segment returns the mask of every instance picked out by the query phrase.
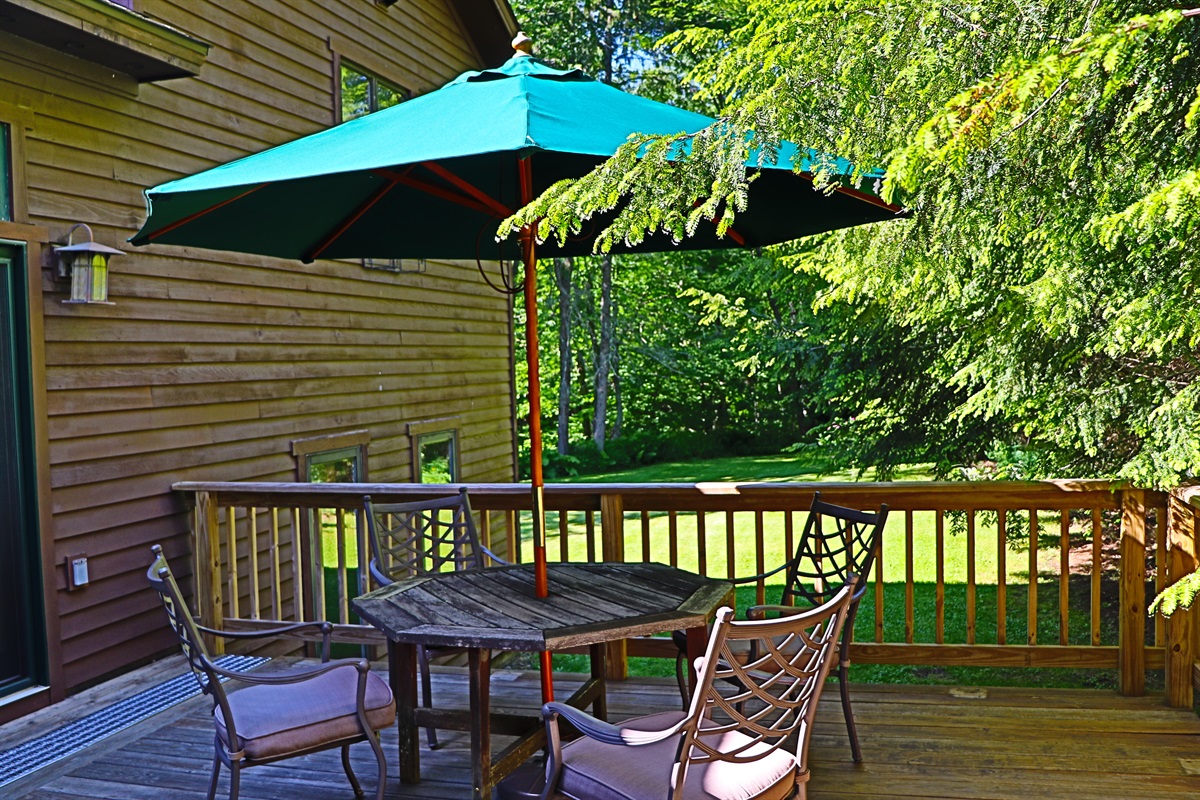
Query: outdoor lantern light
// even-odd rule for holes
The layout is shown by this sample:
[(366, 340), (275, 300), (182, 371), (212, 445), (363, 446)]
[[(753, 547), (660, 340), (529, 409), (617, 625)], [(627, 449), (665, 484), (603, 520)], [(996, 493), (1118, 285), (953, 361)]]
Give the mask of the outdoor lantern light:
[[(88, 224), (80, 223), (73, 226), (68, 233), (67, 245), (54, 248), (58, 259), (58, 279), (71, 280), (71, 297), (63, 303), (113, 304), (108, 301), (108, 261), (114, 255), (122, 255), (122, 251), (94, 242), (92, 232)], [(81, 228), (87, 233), (87, 242), (72, 244), (72, 237), (75, 231)]]

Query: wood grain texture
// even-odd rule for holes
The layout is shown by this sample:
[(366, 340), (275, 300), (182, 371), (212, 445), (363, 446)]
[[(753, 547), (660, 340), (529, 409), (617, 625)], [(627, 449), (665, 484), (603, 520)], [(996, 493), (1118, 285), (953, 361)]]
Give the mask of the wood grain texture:
[[(371, 430), (370, 474), (380, 480), (411, 481), (409, 422), (455, 415), (464, 480), (509, 481), (514, 472), (508, 299), (488, 289), (473, 263), (430, 262), (424, 274), (403, 275), (367, 270), (355, 261), (322, 261), (314, 265), (198, 249), (124, 246), (145, 217), (144, 189), (320, 130), (333, 123), (334, 41), (352, 42), (384, 79), (419, 95), (465, 71), (499, 63), (496, 27), (514, 23), (506, 6), (473, 3), (469, 21), (454, 8), (459, 0), (385, 6), (356, 0), (148, 0), (135, 9), (211, 46), (198, 77), (139, 85), (128, 76), (0, 31), (0, 119), (16, 121), (17, 217), (32, 226), (5, 226), (30, 241), (58, 241), (76, 221), (90, 224), (98, 241), (128, 251), (112, 263), (109, 307), (63, 305), (66, 288), (40, 275), (37, 283), (40, 422), (46, 441), (48, 512), (42, 525), (54, 565), (64, 552), (88, 552), (92, 567), (92, 586), (67, 598), (58, 566), (47, 579), (55, 693), (62, 693), (169, 648), (165, 627), (142, 603), (150, 545), (159, 541), (183, 557), (191, 548), (183, 499), (169, 488), (180, 479), (295, 480), (291, 440), (358, 429)], [(276, 552), (266, 542), (243, 555), (262, 556), (263, 582), (255, 593), (244, 582), (233, 595), (236, 616), (277, 606), (286, 583), (269, 574)], [(225, 530), (213, 530), (203, 563), (219, 556)], [(84, 15), (86, 4), (54, 3)]]
[[(826, 693), (818, 710), (810, 747), (809, 800), (983, 800), (1094, 800), (1098, 798), (1149, 798), (1153, 800), (1193, 800), (1200, 792), (1200, 777), (1183, 767), (1195, 761), (1200, 722), (1190, 711), (1165, 708), (1161, 694), (1127, 699), (1108, 691), (853, 684), (852, 689), (865, 762), (855, 765), (848, 757), (844, 722), (835, 694)], [(15, 785), (4, 787), (11, 800), (38, 800), (202, 798), (206, 789), (213, 727), (204, 701), (196, 699), (170, 710)], [(389, 763), (388, 800), (446, 800), (470, 795), (473, 767), (466, 733), (444, 732), (438, 750), (420, 749), (422, 782), (401, 784), (398, 779), (396, 727), (381, 732)], [(243, 796), (314, 800), (351, 795), (337, 753), (325, 753), (244, 775)], [(674, 678), (650, 678), (608, 684), (608, 717), (612, 721), (679, 708)], [(517, 714), (533, 714), (540, 705), (537, 673), (494, 670), (490, 689), (492, 706)], [(434, 667), (434, 699), (439, 708), (462, 711), (468, 706), (467, 673), (463, 668)], [(374, 774), (369, 747), (351, 748), (355, 769), (362, 777)], [(555, 684), (564, 695), (580, 687), (587, 676), (558, 674)], [(500, 750), (513, 739), (493, 731), (493, 749)], [(227, 776), (218, 787), (218, 797), (228, 792)]]

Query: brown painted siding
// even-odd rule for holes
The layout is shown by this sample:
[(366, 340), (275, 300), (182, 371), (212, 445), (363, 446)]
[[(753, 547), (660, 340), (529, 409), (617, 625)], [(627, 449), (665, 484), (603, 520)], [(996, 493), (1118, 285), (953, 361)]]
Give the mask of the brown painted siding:
[(333, 49), (344, 43), (345, 57), (420, 95), (464, 70), (483, 67), (456, 14), (440, 1), (382, 8), (369, 0), (139, 0), (135, 8), (213, 46), (198, 77), (148, 85), (0, 32), (0, 103), (32, 111), (24, 147), (28, 222), (43, 226), (58, 240), (74, 222), (90, 223), (99, 241), (128, 251), (111, 264), (110, 306), (63, 306), (64, 288), (42, 275), (52, 529), (56, 564), (69, 553), (89, 553), (93, 585), (67, 594), (61, 567), (55, 573), (64, 687), (79, 687), (170, 647), (157, 601), (143, 583), (151, 542), (165, 542), (185, 574), (187, 511), (167, 487), (179, 480), (294, 480), (297, 471), (291, 440), (355, 430), (370, 432), (369, 473), (373, 481), (411, 481), (410, 423), (450, 417), (459, 431), (464, 481), (505, 481), (513, 479), (508, 301), (485, 285), (472, 263), (431, 262), (425, 273), (400, 275), (364, 269), (356, 262), (299, 263), (179, 248), (124, 246), (144, 218), (143, 188), (324, 128), (332, 122)]

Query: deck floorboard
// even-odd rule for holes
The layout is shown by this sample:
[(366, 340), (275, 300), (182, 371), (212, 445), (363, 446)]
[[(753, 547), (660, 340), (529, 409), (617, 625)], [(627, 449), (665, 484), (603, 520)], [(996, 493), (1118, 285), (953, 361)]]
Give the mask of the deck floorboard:
[[(1165, 708), (1160, 697), (1124, 698), (1103, 690), (886, 686), (859, 684), (853, 694), (864, 758), (862, 765), (852, 764), (836, 691), (827, 692), (818, 715), (811, 746), (810, 800), (869, 798), (945, 800), (1093, 800), (1134, 797), (1149, 800), (1194, 800), (1200, 797), (1200, 718), (1190, 711)], [(206, 794), (213, 736), (205, 699), (194, 698), (0, 790), (10, 800), (203, 800)], [(332, 800), (353, 798), (336, 750), (244, 772), (241, 795), (246, 800)], [(466, 733), (441, 731), (442, 746), (436, 752), (421, 748), (422, 783), (402, 786), (396, 778), (396, 730), (385, 731), (385, 751), (389, 759), (388, 800), (448, 800), (470, 797), (469, 739)], [(678, 693), (671, 679), (638, 679), (609, 685), (610, 719), (678, 707)], [(533, 711), (539, 694), (538, 676), (533, 672), (498, 671), (492, 682), (492, 708)], [(466, 675), (462, 668), (434, 668), (435, 702), (445, 708), (466, 706)], [(373, 790), (374, 761), (367, 746), (355, 746), (355, 767), (369, 793)], [(556, 686), (564, 696), (578, 684), (579, 676), (559, 676)], [(227, 776), (218, 790), (227, 794)], [(507, 741), (498, 737), (495, 752)]]

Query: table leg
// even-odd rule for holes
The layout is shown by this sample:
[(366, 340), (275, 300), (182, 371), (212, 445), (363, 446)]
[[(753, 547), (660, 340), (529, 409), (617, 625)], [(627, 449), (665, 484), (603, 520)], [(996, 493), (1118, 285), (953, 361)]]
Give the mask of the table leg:
[(473, 779), (473, 800), (491, 800), (495, 781), (492, 762), (490, 732), (490, 671), (491, 651), (486, 648), (469, 648), (468, 655), (470, 709), (473, 720), (471, 728), (471, 748)]
[(415, 645), (388, 641), (389, 682), (397, 705), (397, 720), (399, 736), (399, 775), (402, 783), (418, 783), (420, 778), (419, 751), (419, 739), (415, 716), (417, 704), (417, 662)]
[(689, 697), (694, 694), (697, 676), (695, 670), (696, 660), (704, 655), (707, 647), (708, 631), (707, 626), (691, 627), (686, 630), (687, 650), (687, 660), (685, 667)]
[(606, 643), (590, 645), (591, 677), (599, 683), (600, 690), (592, 705), (592, 714), (599, 719), (607, 721), (606, 672), (606, 657), (608, 648)]

